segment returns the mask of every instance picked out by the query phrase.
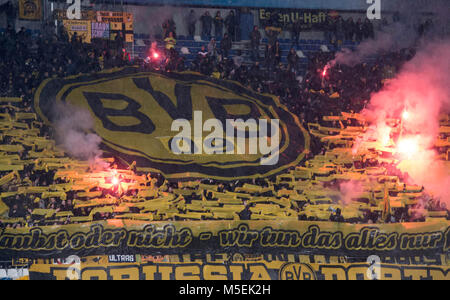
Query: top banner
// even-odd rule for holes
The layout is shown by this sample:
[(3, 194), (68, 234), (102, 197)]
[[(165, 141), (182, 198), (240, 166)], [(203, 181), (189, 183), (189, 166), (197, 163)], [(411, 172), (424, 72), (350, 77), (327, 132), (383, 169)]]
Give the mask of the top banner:
[[(193, 6), (229, 7), (274, 8), (291, 8), (314, 9), (325, 9), (348, 10), (367, 10), (370, 4), (367, 4), (366, 1), (356, 0), (337, 1), (335, 0), (305, 0), (301, 1), (297, 0), (260, 0), (256, 1), (252, 0), (126, 0), (127, 4), (152, 5), (158, 5)], [(387, 3), (383, 3), (383, 9), (389, 10), (398, 9), (398, 1), (391, 0), (393, 1), (384, 1)], [(106, 0), (108, 1), (112, 4), (113, 0)]]
[[(86, 20), (95, 21), (96, 19), (96, 12), (91, 10), (81, 10), (81, 20)], [(61, 21), (62, 20), (68, 20), (67, 15), (67, 11), (65, 10), (59, 9), (55, 9), (53, 12), (54, 18)]]
[[(308, 10), (300, 9), (302, 10), (290, 9), (259, 9), (259, 20), (262, 27), (266, 27), (270, 26), (275, 27), (280, 27), (284, 29), (291, 29), (293, 25), (298, 21), (301, 29), (302, 30), (306, 30), (321, 29), (325, 23), (329, 14), (329, 11), (312, 10)], [(334, 11), (333, 15), (337, 13)]]
[(102, 11), (97, 11), (96, 14), (96, 20), (97, 22), (110, 23), (114, 22), (117, 23), (128, 23), (133, 22), (133, 15), (132, 13), (122, 12)]
[[(123, 12), (103, 11), (83, 10), (81, 12), (81, 20), (87, 20), (99, 23), (133, 23), (133, 13)], [(62, 10), (56, 9), (53, 13), (55, 18), (59, 20), (67, 20), (67, 10)]]

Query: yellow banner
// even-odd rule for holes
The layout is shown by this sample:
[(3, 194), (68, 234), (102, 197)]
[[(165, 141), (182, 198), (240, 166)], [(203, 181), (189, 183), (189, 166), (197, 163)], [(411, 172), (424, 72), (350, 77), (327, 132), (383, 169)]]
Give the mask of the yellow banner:
[(10, 172), (10, 173), (0, 178), (0, 186), (4, 185), (13, 180), (16, 176), (16, 174), (18, 178), (19, 176), (17, 172)]
[(125, 24), (125, 31), (133, 31), (133, 24), (132, 22), (123, 23)]
[(91, 23), (90, 21), (80, 20), (63, 20), (63, 23), (69, 35), (70, 40), (74, 34), (77, 33), (77, 35), (81, 38), (84, 43), (91, 43)]
[(110, 25), (110, 30), (116, 31), (123, 30), (123, 23), (117, 22), (111, 22)]
[[(95, 21), (96, 19), (96, 13), (95, 11), (87, 10), (81, 10), (81, 20), (86, 20)], [(53, 13), (54, 18), (60, 20), (68, 20), (67, 15), (67, 10), (65, 9), (55, 9)]]
[(134, 39), (134, 38), (133, 34), (125, 34), (125, 42), (130, 43), (132, 43)]
[(133, 15), (132, 13), (122, 12), (102, 11), (97, 11), (96, 14), (96, 18), (97, 22), (111, 23), (116, 22), (120, 23), (133, 22)]
[(98, 258), (96, 263), (90, 259), (87, 263), (73, 264), (34, 264), (29, 268), (30, 279), (53, 279), (60, 280), (73, 279), (90, 280), (94, 279), (103, 280), (229, 280), (376, 280), (450, 280), (450, 266), (418, 265), (419, 266), (380, 263), (375, 265), (367, 263), (335, 263), (329, 264), (274, 261), (231, 262), (226, 264), (220, 263), (198, 262), (193, 263), (167, 262), (133, 263), (106, 263)]
[(0, 97), (0, 102), (22, 102), (22, 98), (16, 97)]
[(40, 20), (42, 17), (42, 0), (19, 0), (19, 18), (25, 20)]

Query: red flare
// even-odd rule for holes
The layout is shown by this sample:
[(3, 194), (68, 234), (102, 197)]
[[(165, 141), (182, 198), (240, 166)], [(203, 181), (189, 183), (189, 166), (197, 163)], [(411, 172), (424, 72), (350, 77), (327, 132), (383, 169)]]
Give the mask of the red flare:
[(409, 112), (405, 110), (404, 112), (403, 110), (402, 116), (403, 120), (408, 120), (410, 116), (410, 113)]
[(322, 77), (325, 77), (327, 73), (327, 72), (330, 67), (329, 65), (326, 65), (323, 70), (322, 73)]
[(399, 140), (397, 147), (398, 152), (407, 159), (411, 159), (419, 150), (419, 145), (417, 139), (411, 138), (406, 138)]

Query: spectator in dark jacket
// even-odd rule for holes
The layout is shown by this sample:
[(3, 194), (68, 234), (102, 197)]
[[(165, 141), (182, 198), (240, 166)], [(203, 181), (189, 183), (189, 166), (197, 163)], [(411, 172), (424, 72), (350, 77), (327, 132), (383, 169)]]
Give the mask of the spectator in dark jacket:
[(197, 18), (194, 10), (191, 10), (189, 15), (187, 17), (186, 21), (188, 29), (188, 34), (190, 38), (193, 38), (195, 35)]
[(363, 35), (364, 39), (372, 38), (373, 40), (374, 36), (374, 28), (372, 23), (367, 17), (363, 25)]
[(15, 1), (8, 1), (8, 2), (2, 5), (5, 13), (6, 14), (7, 26), (10, 27), (15, 31), (15, 24), (16, 14), (17, 10), (15, 5), (14, 4)]
[(355, 39), (357, 42), (361, 42), (363, 38), (363, 26), (361, 18), (359, 18), (356, 23), (356, 35)]
[(221, 42), (221, 46), (222, 54), (223, 58), (227, 58), (232, 47), (232, 40), (228, 33), (225, 33), (225, 34)]
[(11, 218), (23, 218), (25, 216), (25, 212), (23, 210), (19, 209), (17, 204), (14, 204), (12, 209), (9, 211), (9, 215), (7, 215)]
[(339, 16), (336, 22), (336, 28), (335, 35), (336, 41), (334, 42), (338, 45), (340, 45), (344, 39), (344, 22), (342, 18), (342, 17)]
[(162, 25), (164, 38), (167, 38), (169, 35), (171, 31), (173, 35), (175, 39), (176, 37), (176, 26), (174, 21), (172, 18), (168, 18)]
[(300, 18), (299, 17), (292, 25), (292, 29), (291, 33), (292, 37), (292, 44), (298, 46), (299, 46), (299, 41), (301, 29), (301, 22), (302, 22)]
[(266, 66), (269, 70), (270, 73), (274, 67), (275, 63), (275, 59), (274, 48), (275, 47), (270, 44), (268, 44), (266, 45), (265, 56), (265, 62)]
[(266, 27), (265, 30), (266, 35), (268, 39), (268, 44), (274, 46), (276, 42), (278, 39), (278, 37), (281, 32), (282, 31), (278, 29), (280, 28), (270, 27)]
[(344, 32), (345, 40), (348, 41), (353, 41), (354, 34), (355, 32), (355, 28), (356, 26), (353, 20), (353, 18), (348, 18), (345, 23), (344, 28)]
[(231, 10), (225, 20), (225, 24), (227, 28), (227, 31), (229, 35), (233, 42), (236, 41), (236, 25), (237, 23), (235, 14), (233, 10)]
[(223, 31), (224, 21), (222, 17), (221, 16), (221, 12), (219, 11), (217, 11), (214, 20), (214, 24), (215, 34), (216, 40), (220, 39), (223, 35)]
[(331, 17), (329, 16), (327, 16), (326, 22), (325, 22), (323, 30), (324, 30), (324, 37), (326, 41), (330, 44), (332, 43), (334, 37), (335, 31), (335, 23)]
[[(122, 50), (124, 47), (124, 41), (123, 34), (124, 33), (120, 32), (116, 35), (115, 39), (116, 47), (117, 51), (122, 51)], [(76, 32), (75, 33), (76, 35)]]
[(277, 41), (274, 46), (273, 48), (275, 60), (275, 64), (278, 65), (279, 65), (281, 61), (282, 53), (281, 46), (279, 41)]
[(292, 70), (296, 71), (298, 66), (299, 60), (300, 59), (296, 52), (294, 48), (291, 48), (289, 53), (287, 57), (288, 65), (289, 63), (288, 67), (289, 71), (293, 71)]
[(254, 26), (254, 28), (253, 30), (250, 34), (251, 52), (252, 60), (255, 61), (259, 61), (260, 57), (259, 56), (259, 50), (261, 38), (261, 34), (259, 31), (259, 30), (258, 26)]
[(204, 15), (203, 14), (201, 18), (202, 26), (202, 39), (205, 40), (210, 40), (211, 38), (212, 24), (213, 20), (209, 12), (210, 11), (206, 11)]

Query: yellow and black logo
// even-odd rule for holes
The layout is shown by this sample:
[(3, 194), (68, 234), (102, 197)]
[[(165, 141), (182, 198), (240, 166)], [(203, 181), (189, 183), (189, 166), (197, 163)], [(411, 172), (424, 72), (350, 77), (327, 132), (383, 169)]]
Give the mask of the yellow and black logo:
[[(90, 75), (47, 80), (38, 89), (35, 96), (35, 108), (39, 115), (48, 123), (52, 122), (52, 108), (56, 102), (62, 102), (85, 108), (91, 113), (94, 119), (95, 131), (103, 140), (102, 147), (128, 162), (137, 161), (138, 170), (162, 172), (167, 178), (205, 178), (230, 179), (264, 177), (276, 174), (300, 162), (309, 148), (309, 135), (301, 125), (297, 117), (292, 114), (273, 97), (256, 93), (234, 82), (222, 81), (192, 73), (180, 73), (162, 74), (150, 72), (142, 73), (136, 68), (129, 67), (122, 69)], [(174, 132), (172, 124), (176, 120), (185, 120), (192, 126), (192, 135), (200, 135), (201, 142), (205, 141), (211, 134), (212, 129), (197, 128), (194, 117), (200, 111), (203, 120), (217, 120), (224, 124), (231, 120), (279, 120), (279, 145), (276, 164), (268, 165), (261, 164), (265, 154), (240, 151), (231, 156), (229, 152), (209, 153), (193, 151), (193, 153), (174, 153), (171, 148), (172, 143), (178, 132)], [(251, 135), (249, 130), (245, 135), (246, 147), (250, 147)], [(198, 147), (197, 141), (192, 138), (192, 149)], [(229, 142), (225, 139), (219, 144), (226, 148)]]
[(314, 271), (312, 267), (306, 264), (302, 263), (286, 263), (280, 270), (279, 280), (317, 280), (315, 271)]

